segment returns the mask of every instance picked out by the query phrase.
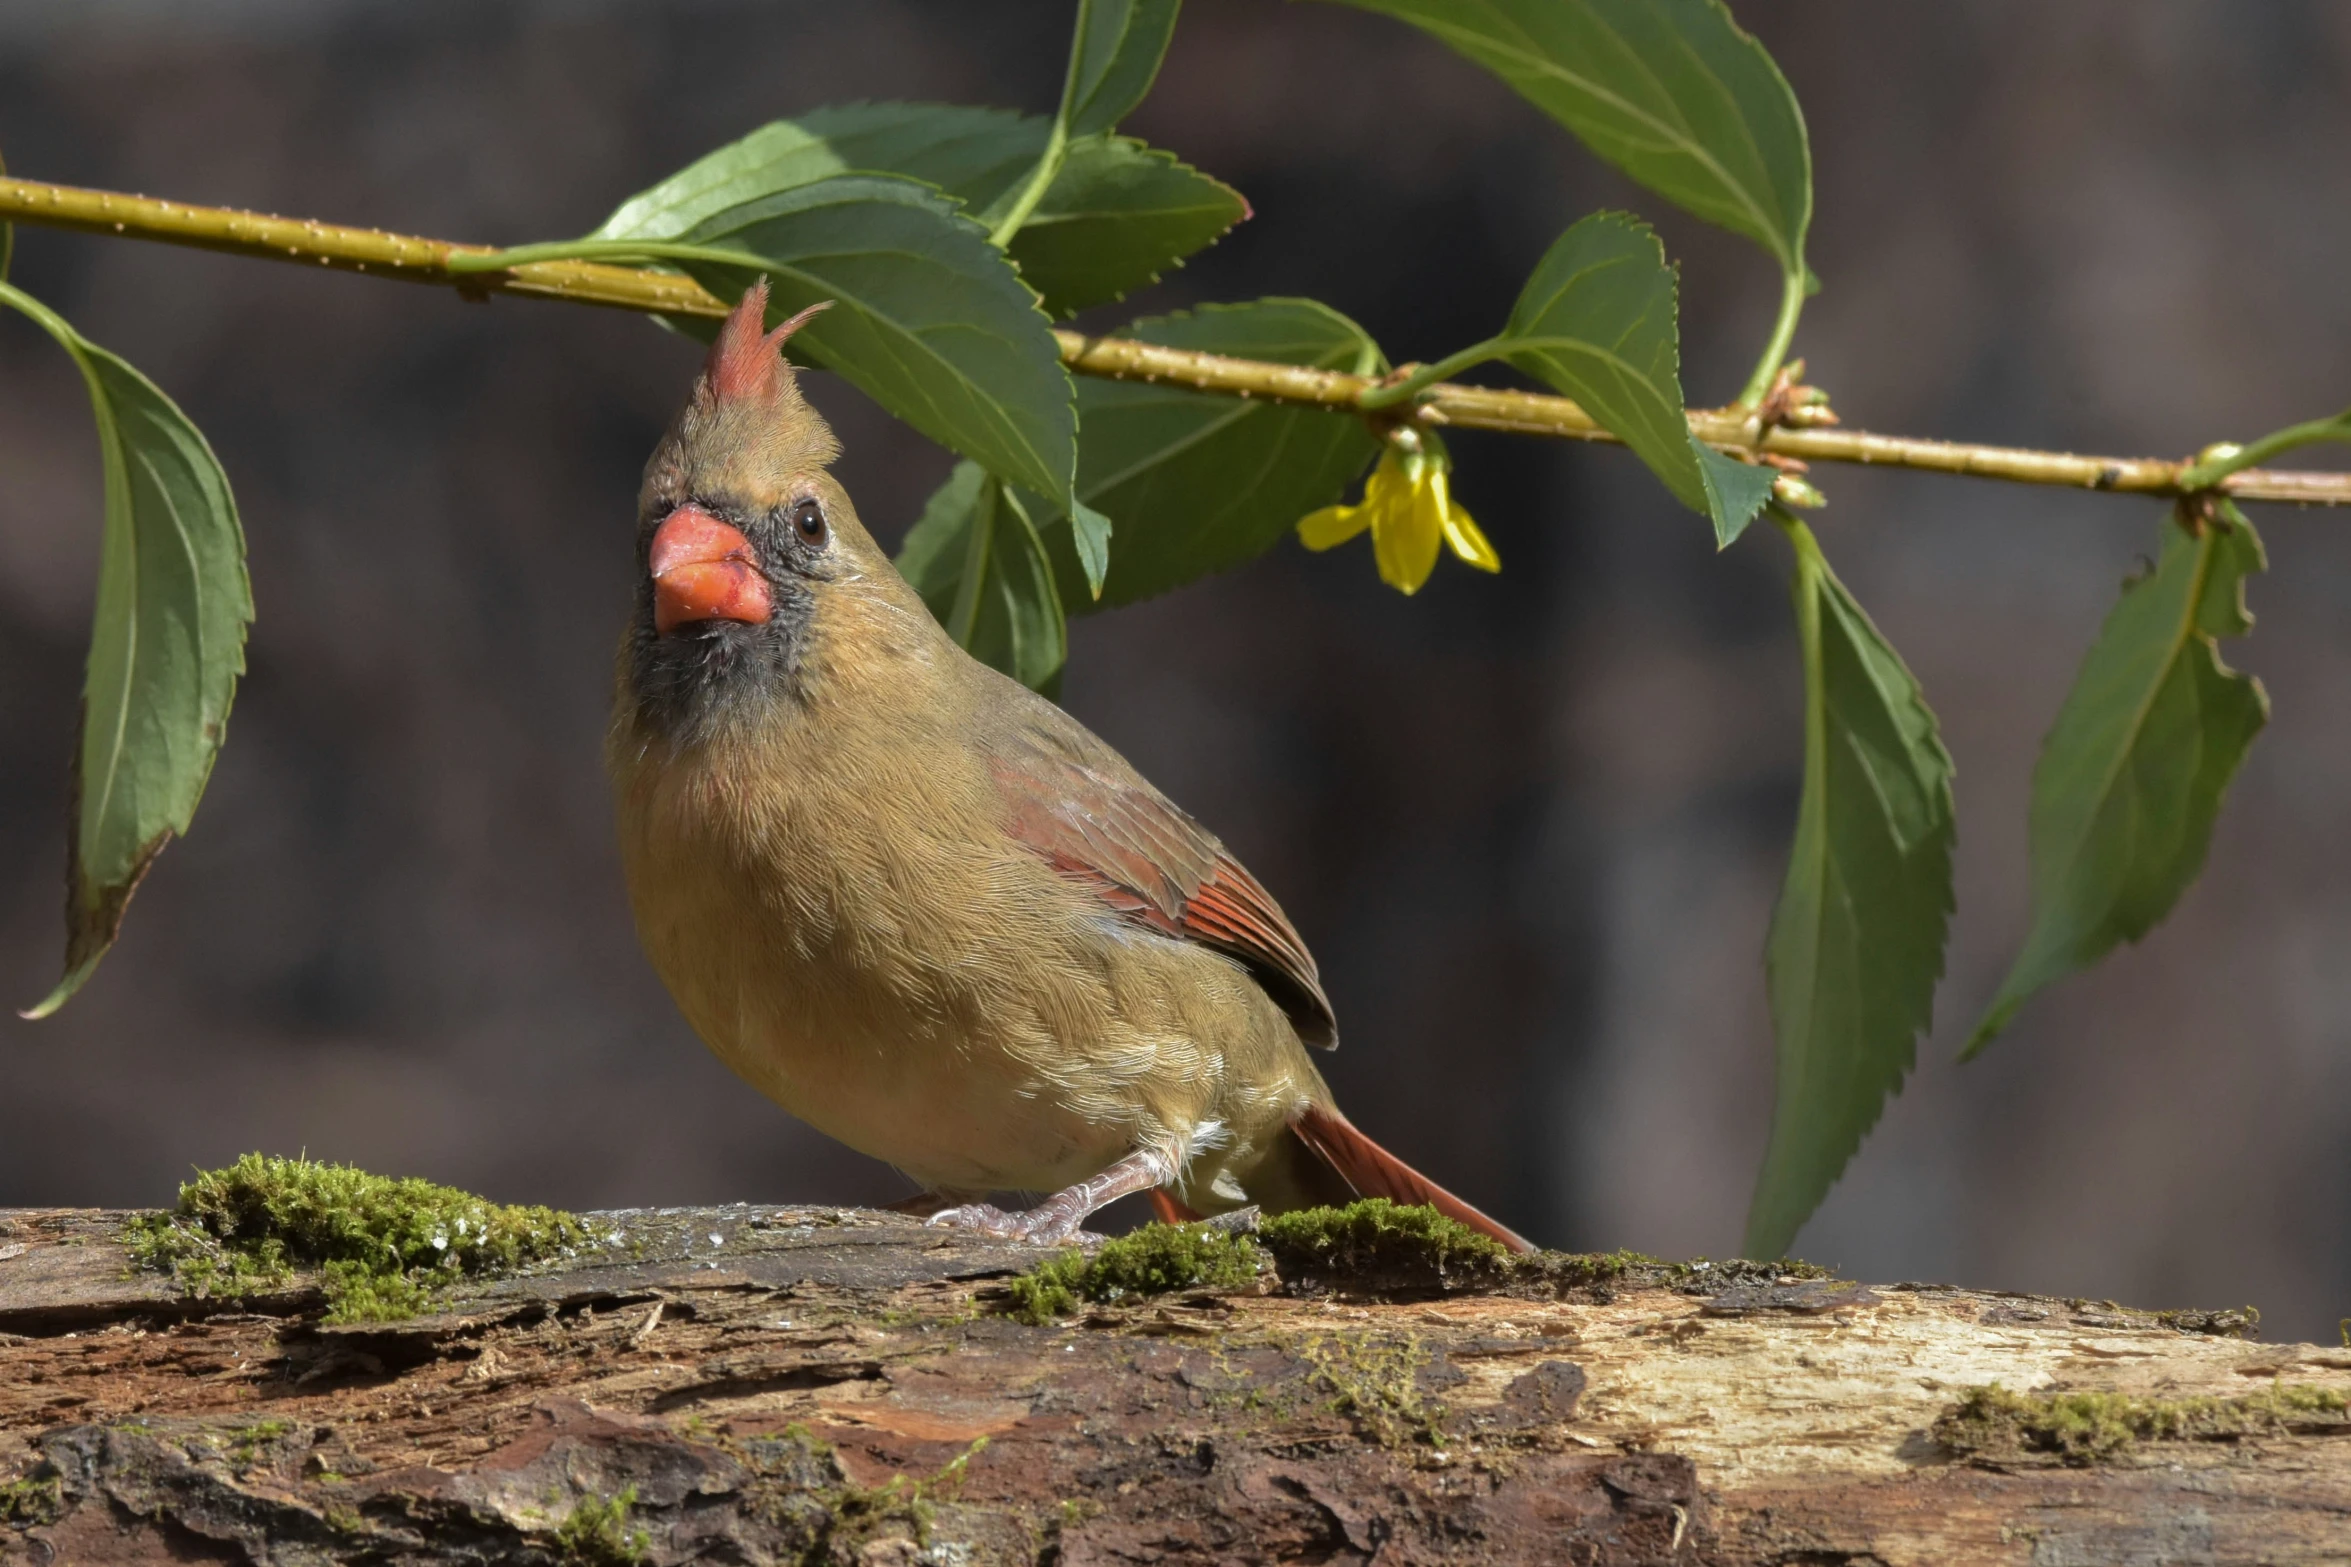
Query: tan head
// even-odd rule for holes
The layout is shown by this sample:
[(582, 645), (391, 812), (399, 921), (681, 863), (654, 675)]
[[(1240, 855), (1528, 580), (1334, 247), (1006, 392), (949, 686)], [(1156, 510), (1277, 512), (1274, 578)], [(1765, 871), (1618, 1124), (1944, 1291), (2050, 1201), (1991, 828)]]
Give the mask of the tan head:
[(827, 470), (840, 448), (824, 419), (805, 401), (781, 347), (822, 303), (768, 330), (766, 281), (749, 290), (721, 328), (689, 398), (647, 466), (639, 500), (637, 599), (622, 674), (640, 721), (685, 744), (805, 700), (835, 655), (877, 640), (891, 644), (910, 629), (908, 610), (928, 632), (928, 614), (860, 523), (845, 492)]

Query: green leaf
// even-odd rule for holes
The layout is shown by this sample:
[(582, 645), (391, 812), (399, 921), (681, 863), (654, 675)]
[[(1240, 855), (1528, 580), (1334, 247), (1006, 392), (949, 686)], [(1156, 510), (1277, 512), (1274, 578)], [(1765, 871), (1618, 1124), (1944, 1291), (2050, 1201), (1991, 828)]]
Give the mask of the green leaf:
[(842, 173), (892, 173), (936, 186), (978, 213), (1018, 184), (1045, 148), (1050, 121), (1004, 109), (887, 102), (829, 106), (796, 119), (772, 122), (710, 153), (622, 204), (591, 238), (677, 239), (720, 211)]
[(957, 587), (964, 574), (974, 516), (990, 478), (978, 464), (966, 460), (957, 463), (946, 480), (927, 500), (923, 511), (903, 539), (894, 564), (931, 608), (936, 618), (952, 632)]
[(1772, 497), (1777, 477), (1776, 470), (1759, 464), (1742, 463), (1693, 438), (1692, 443), (1699, 459), (1706, 498), (1704, 510), (1715, 527), (1719, 550), (1730, 547)]
[(1812, 205), (1810, 159), (1804, 123), (1794, 95), (1763, 46), (1737, 26), (1721, 0), (1342, 0), (1412, 23), (1492, 72), (1632, 178), (1707, 221), (1745, 235), (1770, 250), (1787, 276), (1804, 278), (1803, 248)]
[[(1006, 110), (882, 102), (821, 109), (795, 120), (774, 122), (712, 153), (623, 204), (590, 238), (675, 240), (725, 209), (847, 172), (889, 173), (934, 185), (985, 221), (1011, 202), (1047, 145), (1051, 121)], [(1247, 204), (1236, 192), (1164, 153), (1127, 138), (1099, 135), (1072, 142), (1055, 178), (1011, 244), (1010, 254), (1055, 316), (1066, 316), (1148, 284), (1248, 216)]]
[(1953, 901), (1951, 861), (1955, 833), (1950, 761), (1918, 683), (1829, 568), (1805, 525), (1782, 515), (1796, 552), (1795, 600), (1806, 670), (1806, 762), (1797, 829), (1767, 948), (1767, 987), (1778, 1047), (1772, 1132), (1746, 1225), (1745, 1255), (1760, 1258), (1783, 1256), (1913, 1065), (1916, 1039), (1928, 1028)]
[(1248, 204), (1236, 191), (1165, 153), (1124, 137), (1095, 136), (1071, 144), (1058, 175), (1010, 243), (1010, 253), (1052, 314), (1062, 316), (1121, 298), (1217, 240), (1249, 214)]
[(1031, 512), (1016, 492), (969, 461), (960, 463), (928, 503), (901, 548), (897, 565), (953, 637), (977, 658), (1034, 688), (1047, 689), (1067, 659), (1066, 625), (1054, 569)]
[(1109, 564), (1109, 543), (1113, 527), (1110, 517), (1079, 500), (1072, 509), (1070, 518), (1073, 549), (1079, 561), (1091, 598), (1099, 600), (1104, 588)]
[(1062, 108), (1063, 118), (1072, 139), (1109, 131), (1145, 98), (1156, 76), (1177, 20), (1181, 0), (1081, 0)]
[(771, 321), (824, 300), (835, 302), (794, 336), (794, 350), (837, 372), (917, 430), (1012, 480), (1047, 494), (1067, 495), (1074, 462), (1075, 416), (1071, 383), (1048, 323), (1017, 274), (980, 227), (940, 195), (910, 180), (848, 174), (764, 196), (708, 214), (679, 237), (679, 242), (756, 255), (758, 267), (689, 259), (678, 264), (722, 298), (734, 299), (763, 273), (771, 279)]
[(1047, 690), (1067, 660), (1066, 622), (1055, 571), (1030, 506), (1017, 489), (1006, 485), (994, 535), (991, 612), (974, 631), (973, 653), (1033, 688)]
[(201, 434), (171, 400), (125, 361), (80, 337), (68, 323), (26, 294), (0, 282), (0, 298), (40, 323), (75, 358), (89, 391), (102, 457), (105, 511), (96, 606), (73, 773), (64, 974), (54, 991), (24, 1015), (46, 1017), (79, 989), (111, 946), (135, 888), (170, 838), (186, 833), (223, 738), (253, 612), (241, 530), (227, 478)]
[(1488, 345), (1522, 370), (1572, 398), (1638, 455), (1683, 503), (1711, 519), (1722, 548), (1736, 539), (1770, 494), (1773, 473), (1723, 457), (1696, 439), (1689, 428), (1679, 376), (1676, 278), (1653, 231), (1629, 214), (1602, 212), (1580, 220), (1557, 240), (1531, 273), (1503, 334)]
[[(1361, 418), (1348, 413), (1212, 395), (1151, 383), (1084, 378), (1078, 390), (1082, 418), (1077, 494), (1116, 522), (1118, 538), (1099, 599), (1075, 593), (1077, 557), (1066, 522), (1042, 518), (1070, 613), (1134, 602), (1254, 558), (1287, 537), (1300, 517), (1335, 500), (1378, 452)], [(1171, 347), (1372, 375), (1387, 368), (1375, 343), (1350, 319), (1312, 300), (1275, 298), (1136, 320), (1120, 334)]]
[(2041, 987), (2094, 963), (2121, 941), (2137, 941), (2163, 920), (2202, 867), (2225, 789), (2268, 716), (2268, 700), (2259, 682), (2228, 667), (2220, 658), (2216, 639), (2241, 635), (2252, 627), (2244, 606), (2244, 578), (2266, 568), (2262, 544), (2248, 521), (2225, 499), (2199, 531), (2170, 520), (2155, 571), (2128, 585), (2086, 658), (2046, 740), (2034, 776), (2029, 832), (2033, 915), (2025, 945), (1962, 1056), (1965, 1060), (1983, 1049)]

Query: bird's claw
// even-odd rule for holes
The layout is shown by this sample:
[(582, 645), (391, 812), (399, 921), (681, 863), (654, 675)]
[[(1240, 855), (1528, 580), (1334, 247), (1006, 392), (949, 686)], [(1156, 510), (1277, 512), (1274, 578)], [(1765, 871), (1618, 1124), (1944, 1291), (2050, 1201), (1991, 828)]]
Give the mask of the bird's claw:
[(1047, 1205), (1019, 1212), (1008, 1212), (987, 1203), (951, 1207), (930, 1216), (925, 1225), (968, 1230), (990, 1238), (1059, 1245), (1075, 1236), (1083, 1220)]

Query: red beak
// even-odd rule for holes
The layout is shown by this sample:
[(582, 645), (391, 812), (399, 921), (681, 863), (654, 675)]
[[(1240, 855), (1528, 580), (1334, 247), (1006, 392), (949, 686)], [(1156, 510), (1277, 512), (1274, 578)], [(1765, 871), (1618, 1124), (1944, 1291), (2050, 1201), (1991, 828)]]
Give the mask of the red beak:
[(739, 530), (693, 505), (676, 508), (658, 527), (649, 547), (648, 570), (653, 582), (656, 630), (663, 635), (682, 625), (710, 620), (728, 620), (754, 624), (766, 621), (773, 611), (770, 592), (749, 541)]

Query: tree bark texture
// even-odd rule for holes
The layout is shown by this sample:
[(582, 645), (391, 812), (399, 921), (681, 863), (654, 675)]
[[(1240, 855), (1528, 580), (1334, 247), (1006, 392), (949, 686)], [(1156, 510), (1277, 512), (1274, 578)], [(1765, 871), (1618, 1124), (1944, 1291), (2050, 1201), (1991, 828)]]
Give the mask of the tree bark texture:
[(2065, 1564), (2351, 1561), (2351, 1421), (2326, 1410), (2212, 1435), (2131, 1441), (2100, 1455), (1956, 1449), (1936, 1429), (1971, 1387), (2128, 1393), (2153, 1401), (2238, 1400), (2283, 1388), (2351, 1392), (2351, 1351), (2227, 1337), (2242, 1315), (2185, 1316), (1951, 1288), (1791, 1279), (1751, 1265), (1522, 1274), (1502, 1285), (1269, 1277), (1255, 1291), (1133, 1299), (1034, 1327), (1002, 1313), (1003, 1280), (1041, 1254), (864, 1211), (738, 1206), (593, 1215), (615, 1242), (604, 1254), (461, 1290), (439, 1313), (394, 1324), (330, 1326), (315, 1288), (237, 1304), (190, 1299), (129, 1261), (119, 1212), (0, 1210), (0, 1562), (931, 1563), (1352, 1562)]

